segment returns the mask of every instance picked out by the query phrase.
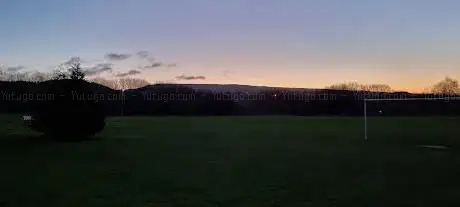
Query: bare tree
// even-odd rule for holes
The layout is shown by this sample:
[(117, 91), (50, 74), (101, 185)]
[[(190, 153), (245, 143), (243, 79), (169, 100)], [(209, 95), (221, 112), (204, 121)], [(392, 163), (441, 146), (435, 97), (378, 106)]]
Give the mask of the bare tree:
[(77, 80), (83, 80), (85, 77), (85, 72), (84, 74), (82, 67), (81, 69), (81, 64), (80, 62), (76, 62), (71, 64), (68, 70), (69, 70), (70, 75), (70, 79)]
[(6, 71), (4, 70), (0, 70), (0, 81), (15, 81), (13, 80), (14, 78), (14, 77), (11, 72)]
[(16, 81), (18, 80), (18, 76), (17, 73), (11, 72), (7, 72), (6, 75), (7, 80), (10, 81)]
[(53, 71), (52, 75), (52, 79), (58, 79), (56, 80), (63, 79), (67, 79), (82, 80), (85, 78), (85, 74), (82, 67), (81, 66), (81, 61), (79, 57), (72, 57), (71, 59), (60, 65), (57, 69)]
[(136, 78), (122, 78), (118, 79), (119, 84), (121, 85), (122, 89), (129, 89), (140, 88), (145, 86), (150, 85), (150, 83), (144, 79)]
[(33, 73), (29, 71), (29, 72), (10, 71), (8, 71), (0, 70), (0, 81), (31, 81), (32, 75)]
[(432, 93), (436, 94), (449, 95), (458, 95), (460, 94), (460, 90), (459, 83), (458, 81), (449, 77), (446, 77), (446, 78), (442, 80), (435, 84), (432, 88)]
[(340, 90), (359, 91), (379, 92), (391, 92), (393, 91), (391, 87), (389, 85), (385, 84), (371, 84), (367, 85), (363, 84), (360, 84), (356, 82), (349, 82), (345, 83), (342, 83), (336, 84), (326, 87), (326, 89)]
[(91, 81), (105, 86), (116, 90), (120, 90), (133, 89), (143, 87), (151, 84), (149, 82), (143, 79), (137, 78), (126, 78), (112, 79), (96, 78), (91, 80)]
[(376, 92), (392, 92), (392, 90), (390, 86), (386, 84), (370, 84), (368, 85), (363, 85), (361, 86), (363, 91)]
[(41, 82), (49, 80), (52, 78), (52, 74), (48, 73), (38, 72), (40, 71), (34, 71), (36, 72), (29, 73), (29, 75), (27, 79), (27, 81), (36, 82)]
[(68, 74), (66, 72), (59, 69), (57, 69), (53, 71), (51, 75), (51, 79), (56, 80), (66, 79), (68, 78)]
[(356, 91), (361, 90), (361, 85), (359, 83), (355, 82), (349, 82), (345, 83), (342, 83), (336, 84), (326, 87), (326, 89), (341, 90), (345, 90)]

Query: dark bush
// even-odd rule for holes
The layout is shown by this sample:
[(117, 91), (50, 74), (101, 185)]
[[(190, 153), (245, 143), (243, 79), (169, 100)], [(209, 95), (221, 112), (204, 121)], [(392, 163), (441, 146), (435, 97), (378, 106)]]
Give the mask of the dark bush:
[(63, 140), (76, 140), (88, 138), (103, 130), (105, 123), (105, 113), (103, 107), (95, 98), (97, 95), (92, 91), (89, 83), (83, 80), (53, 80), (42, 83), (40, 93), (46, 93), (48, 97), (54, 97), (53, 99), (41, 100), (34, 100), (32, 104), (32, 115), (34, 119), (32, 123), (31, 128), (44, 134), (54, 139)]

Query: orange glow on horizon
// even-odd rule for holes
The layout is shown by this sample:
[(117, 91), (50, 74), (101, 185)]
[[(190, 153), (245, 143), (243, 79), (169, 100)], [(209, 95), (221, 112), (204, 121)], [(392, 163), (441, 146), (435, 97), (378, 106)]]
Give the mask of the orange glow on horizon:
[[(298, 65), (289, 65), (284, 70), (280, 70), (280, 66), (262, 66), (258, 65), (244, 66), (237, 65), (219, 66), (208, 68), (197, 65), (192, 65), (180, 70), (182, 73), (195, 76), (202, 75), (207, 78), (204, 80), (192, 80), (186, 81), (174, 79), (176, 73), (171, 74), (171, 71), (156, 71), (148, 74), (147, 78), (151, 83), (160, 82), (165, 82), (191, 84), (233, 84), (274, 87), (300, 88), (323, 89), (330, 85), (351, 82), (356, 82), (360, 84), (387, 84), (395, 91), (403, 91), (413, 93), (425, 93), (429, 92), (430, 87), (443, 79), (447, 76), (460, 81), (460, 70), (453, 70), (452, 67), (439, 67), (439, 68), (428, 66), (423, 67), (405, 68), (389, 70), (380, 67), (345, 65), (343, 67), (335, 66), (337, 67), (317, 66), (305, 67)], [(231, 73), (223, 72), (225, 71), (231, 71)]]

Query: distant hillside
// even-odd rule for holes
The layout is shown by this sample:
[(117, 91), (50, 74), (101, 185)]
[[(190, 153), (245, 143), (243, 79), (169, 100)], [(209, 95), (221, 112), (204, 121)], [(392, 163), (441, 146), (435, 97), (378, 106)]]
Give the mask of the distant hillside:
[[(4, 91), (5, 92), (28, 93), (42, 90), (44, 85), (45, 86), (57, 80), (49, 80), (47, 81), (38, 83), (34, 82), (18, 81), (0, 81), (0, 90)], [(116, 90), (110, 88), (96, 83), (90, 82), (86, 82), (93, 91), (99, 93), (112, 93), (116, 91)]]
[[(220, 92), (247, 92), (251, 93), (256, 92), (260, 92), (268, 90), (277, 90), (295, 92), (316, 92), (337, 91), (341, 91), (339, 90), (328, 89), (322, 88), (298, 88), (282, 87), (260, 86), (247, 85), (233, 84), (177, 84), (189, 87), (196, 90), (201, 90), (219, 93)], [(404, 91), (396, 91), (392, 93), (408, 94), (412, 94)]]
[[(263, 86), (242, 85), (236, 84), (152, 84), (154, 85), (149, 85), (139, 88), (126, 90), (127, 93), (132, 92), (152, 92), (152, 91), (163, 87), (167, 87), (169, 88), (173, 87), (188, 88), (192, 89), (196, 91), (216, 93), (227, 93), (231, 92), (238, 93), (247, 93), (251, 94), (264, 92), (272, 90), (295, 92), (307, 93), (316, 92), (336, 92), (341, 93), (341, 90), (323, 89), (299, 88), (291, 88)], [(37, 83), (21, 81), (12, 82), (8, 81), (0, 81), (0, 89), (4, 91), (15, 91), (19, 92), (23, 91), (36, 90), (36, 86), (39, 85), (46, 84), (47, 81), (41, 84)], [(96, 93), (118, 93), (119, 90), (116, 90), (100, 84), (92, 82), (88, 82)], [(413, 93), (404, 92), (395, 92), (387, 94), (396, 94), (394, 93), (409, 95)]]
[(274, 87), (262, 86), (241, 85), (235, 84), (183, 84), (183, 85), (191, 88), (197, 90), (202, 90), (219, 93), (220, 92), (243, 92), (256, 93), (261, 91), (264, 90), (273, 88)]
[[(174, 85), (186, 87), (199, 91), (209, 92), (214, 93), (237, 92), (246, 93), (258, 93), (264, 91), (276, 89), (281, 90), (297, 91), (302, 92), (316, 91), (318, 89), (298, 88), (285, 88), (281, 87), (259, 86), (246, 85), (234, 84), (155, 84), (139, 88), (144, 91), (149, 89), (148, 88), (163, 86), (169, 86)], [(136, 88), (131, 90), (137, 90)]]
[[(150, 115), (154, 116), (175, 115), (193, 116), (226, 115), (265, 115), (274, 114), (312, 116), (318, 115), (363, 116), (363, 99), (414, 98), (420, 98), (429, 97), (429, 94), (412, 94), (403, 92), (385, 93), (320, 89), (285, 88), (229, 84), (222, 85), (218, 84), (161, 84), (149, 85), (141, 88), (127, 90), (123, 93), (95, 83), (87, 83), (92, 94), (84, 95), (77, 98), (90, 98), (99, 102), (104, 106), (106, 114), (111, 116), (126, 115)], [(0, 113), (26, 113), (33, 104), (43, 100), (53, 100), (56, 96), (48, 96), (49, 85), (55, 81), (49, 81), (41, 83), (23, 82), (0, 82), (1, 97), (0, 102)], [(373, 102), (368, 104), (369, 115), (379, 115), (376, 111), (384, 109), (386, 115), (402, 116), (429, 115), (460, 115), (460, 106), (458, 102), (434, 101), (422, 101), (398, 102)]]

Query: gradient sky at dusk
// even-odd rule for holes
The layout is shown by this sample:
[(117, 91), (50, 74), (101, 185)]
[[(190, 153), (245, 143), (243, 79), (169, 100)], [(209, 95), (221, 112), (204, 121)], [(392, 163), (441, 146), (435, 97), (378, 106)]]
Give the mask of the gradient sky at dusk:
[[(180, 75), (206, 76), (206, 80), (194, 80), (186, 83), (230, 83), (277, 86), (320, 88), (337, 82), (356, 81), (363, 83), (388, 83), (395, 89), (419, 91), (448, 75), (460, 80), (460, 1), (452, 0), (437, 1), (433, 0), (222, 0), (80, 0), (76, 1), (50, 0), (0, 0), (0, 64), (8, 66), (24, 65), (30, 70), (50, 71), (49, 67), (64, 62), (74, 55), (88, 61), (103, 60), (106, 53), (135, 53), (142, 50), (149, 51), (159, 62), (176, 63), (177, 67), (161, 67), (150, 69), (139, 75), (151, 81), (169, 81)], [(125, 72), (147, 63), (134, 56), (126, 60), (114, 62), (116, 71)]]

